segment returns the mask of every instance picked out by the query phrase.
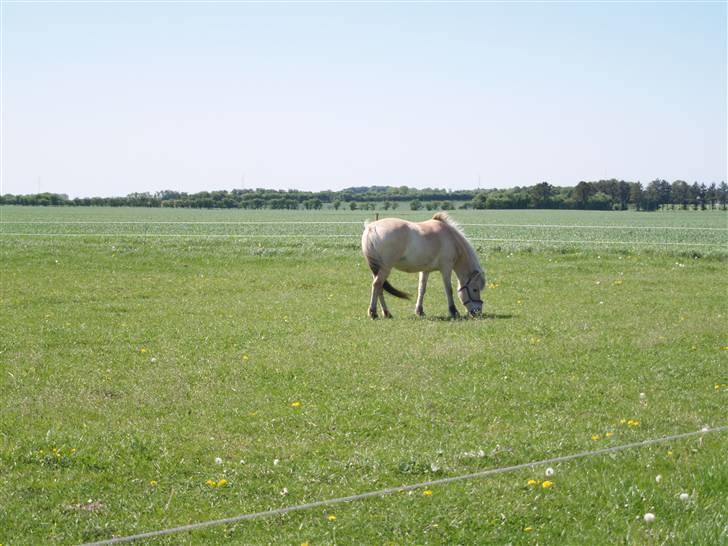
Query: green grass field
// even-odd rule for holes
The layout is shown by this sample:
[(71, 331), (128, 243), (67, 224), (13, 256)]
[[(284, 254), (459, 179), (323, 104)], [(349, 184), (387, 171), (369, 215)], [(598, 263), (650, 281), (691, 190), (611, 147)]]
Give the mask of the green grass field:
[[(358, 245), (365, 213), (1, 207), (0, 220), (0, 545), (75, 544), (437, 479), (728, 424), (728, 216), (723, 212), (608, 213), (553, 211), (453, 211), (476, 246), (488, 276), (484, 319), (449, 321), (439, 275), (433, 276), (425, 303), (426, 319), (415, 318), (412, 303), (388, 298), (395, 319), (372, 321), (366, 318), (371, 279)], [(718, 433), (558, 464), (547, 488), (543, 467), (155, 539), (150, 544), (174, 544), (728, 544), (728, 432)], [(414, 294), (417, 276), (394, 272), (391, 284)], [(424, 220), (432, 213), (395, 211), (391, 215)], [(657, 516), (651, 524), (642, 519), (647, 511)]]

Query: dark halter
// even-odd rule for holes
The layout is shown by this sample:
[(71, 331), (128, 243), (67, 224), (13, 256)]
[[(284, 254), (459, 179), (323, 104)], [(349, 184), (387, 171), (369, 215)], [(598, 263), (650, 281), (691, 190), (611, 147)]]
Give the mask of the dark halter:
[(481, 272), (476, 270), (470, 276), (466, 282), (458, 289), (458, 293), (459, 292), (466, 289), (468, 300), (462, 304), (466, 305), (472, 302), (478, 303), (482, 305), (483, 301), (480, 299), (472, 297), (471, 289), (469, 285), (470, 283), (476, 276), (481, 274)]

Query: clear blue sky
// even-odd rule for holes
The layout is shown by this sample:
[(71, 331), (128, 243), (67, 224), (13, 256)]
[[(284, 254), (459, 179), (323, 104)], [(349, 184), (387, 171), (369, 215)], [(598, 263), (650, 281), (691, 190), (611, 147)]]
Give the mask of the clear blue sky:
[(726, 3), (689, 3), (552, 3), (52, 3), (4, 2), (2, 9), (2, 193), (60, 192), (73, 196), (105, 196), (170, 189), (190, 192), (248, 187), (319, 190), (361, 185), (401, 185), (463, 189), (481, 187), (531, 185), (546, 180), (557, 186), (610, 177), (647, 182), (657, 177), (710, 183), (727, 179)]

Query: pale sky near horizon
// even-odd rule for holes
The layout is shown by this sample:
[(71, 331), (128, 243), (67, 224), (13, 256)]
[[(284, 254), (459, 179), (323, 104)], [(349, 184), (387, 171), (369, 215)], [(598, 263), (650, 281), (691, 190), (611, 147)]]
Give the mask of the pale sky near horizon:
[(2, 92), (0, 193), (24, 194), (45, 191), (81, 196), (108, 196), (167, 189), (190, 192), (255, 187), (310, 190), (340, 189), (359, 185), (385, 185), (463, 189), (531, 185), (545, 180), (563, 186), (603, 178), (719, 182), (727, 179), (727, 15), (725, 2), (548, 2), (544, 3), (230, 2), (4, 2), (1, 6)]

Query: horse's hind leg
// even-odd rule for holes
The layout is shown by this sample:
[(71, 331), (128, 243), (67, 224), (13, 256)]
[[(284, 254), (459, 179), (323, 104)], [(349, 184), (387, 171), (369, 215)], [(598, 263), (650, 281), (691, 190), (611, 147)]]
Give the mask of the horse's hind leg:
[(382, 284), (377, 285), (377, 276), (375, 275), (372, 283), (372, 287), (370, 303), (368, 310), (368, 316), (373, 319), (378, 319), (377, 308), (377, 302), (379, 295), (382, 291)]
[(383, 291), (380, 293), (379, 300), (383, 315), (387, 318), (393, 318), (392, 314), (389, 311), (384, 298)]
[(392, 316), (388, 309), (388, 308), (384, 299), (383, 291), (383, 285), (391, 270), (384, 269), (380, 269), (374, 276), (372, 284), (372, 292), (368, 314), (370, 318), (374, 319), (378, 318), (377, 311), (377, 301), (379, 301), (383, 314), (387, 318), (391, 318)]
[(424, 296), (426, 291), (426, 287), (429, 273), (424, 271), (420, 272), (419, 276), (418, 295), (415, 310), (416, 316), (424, 316), (423, 303)]

